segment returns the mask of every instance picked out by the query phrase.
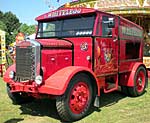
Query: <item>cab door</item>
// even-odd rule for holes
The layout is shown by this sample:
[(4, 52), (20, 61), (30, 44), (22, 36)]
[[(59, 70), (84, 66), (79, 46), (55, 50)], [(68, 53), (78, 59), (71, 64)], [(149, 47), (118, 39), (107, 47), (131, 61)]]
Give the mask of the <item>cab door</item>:
[(100, 36), (97, 36), (95, 39), (95, 61), (94, 70), (97, 76), (106, 76), (112, 74), (117, 74), (118, 72), (118, 46), (119, 44), (117, 35), (118, 33), (118, 18), (114, 16), (104, 15), (102, 15), (100, 22), (100, 27), (98, 27), (100, 31)]

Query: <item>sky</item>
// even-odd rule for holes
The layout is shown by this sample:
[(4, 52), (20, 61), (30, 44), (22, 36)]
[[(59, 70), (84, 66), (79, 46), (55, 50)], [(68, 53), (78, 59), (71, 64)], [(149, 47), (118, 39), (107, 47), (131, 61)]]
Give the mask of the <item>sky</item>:
[[(53, 9), (55, 9), (64, 4), (68, 2), (70, 2), (73, 0), (0, 0), (0, 9), (2, 12), (6, 12), (10, 11), (17, 16), (17, 19), (18, 17), (21, 23), (25, 23), (29, 25), (36, 24), (38, 23), (35, 20), (36, 17)], [(58, 1), (60, 2), (57, 2)]]

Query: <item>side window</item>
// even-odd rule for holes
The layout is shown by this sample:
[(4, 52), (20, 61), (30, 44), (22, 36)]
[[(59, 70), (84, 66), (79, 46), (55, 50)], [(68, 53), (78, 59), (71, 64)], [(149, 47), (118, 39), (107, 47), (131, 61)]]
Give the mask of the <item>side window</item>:
[(102, 36), (105, 37), (112, 37), (112, 28), (109, 27), (109, 17), (107, 16), (103, 16), (102, 19)]
[(125, 46), (126, 48), (126, 53), (125, 51), (126, 55), (126, 59), (136, 59), (140, 57), (139, 55), (140, 53), (140, 43), (138, 42), (133, 42), (135, 43), (131, 42), (127, 42)]

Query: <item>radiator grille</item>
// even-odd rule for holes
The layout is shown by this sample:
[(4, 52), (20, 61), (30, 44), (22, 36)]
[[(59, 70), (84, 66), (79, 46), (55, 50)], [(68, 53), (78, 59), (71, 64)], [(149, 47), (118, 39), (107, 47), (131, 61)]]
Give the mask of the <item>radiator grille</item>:
[(25, 48), (19, 47), (20, 46), (16, 47), (16, 77), (17, 81), (21, 81), (32, 80), (35, 78), (35, 55), (34, 50), (35, 50), (34, 48), (36, 47), (29, 46)]

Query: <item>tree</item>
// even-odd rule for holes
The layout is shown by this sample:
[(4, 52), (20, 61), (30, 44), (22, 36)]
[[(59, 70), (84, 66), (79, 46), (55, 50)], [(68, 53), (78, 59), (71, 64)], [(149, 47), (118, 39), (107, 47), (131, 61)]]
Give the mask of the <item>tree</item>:
[(30, 35), (36, 32), (36, 30), (35, 25), (31, 25), (29, 26), (26, 24), (22, 24), (20, 27), (19, 31), (25, 34), (26, 35)]
[[(15, 16), (17, 15), (15, 15), (11, 12), (7, 12), (3, 14), (3, 20), (2, 18), (3, 23), (7, 26), (6, 27), (4, 31), (6, 31), (6, 43), (7, 45), (15, 41), (15, 38), (14, 31), (18, 30), (19, 26), (20, 28), (21, 23), (20, 23), (18, 18)], [(2, 15), (1, 12), (0, 15)]]
[(7, 27), (6, 26), (3, 20), (4, 19), (4, 15), (2, 11), (0, 11), (0, 29), (5, 31)]
[(4, 22), (2, 21), (0, 21), (0, 29), (5, 31), (7, 27), (6, 26)]
[(15, 30), (13, 29), (16, 29), (20, 27), (21, 23), (20, 23), (18, 18), (17, 18), (15, 14), (14, 16), (14, 14), (10, 12), (6, 12), (4, 15), (4, 23), (5, 23), (7, 27), (6, 31), (10, 34)]

